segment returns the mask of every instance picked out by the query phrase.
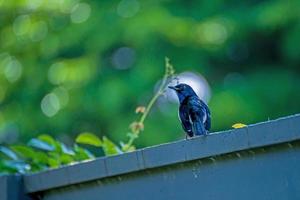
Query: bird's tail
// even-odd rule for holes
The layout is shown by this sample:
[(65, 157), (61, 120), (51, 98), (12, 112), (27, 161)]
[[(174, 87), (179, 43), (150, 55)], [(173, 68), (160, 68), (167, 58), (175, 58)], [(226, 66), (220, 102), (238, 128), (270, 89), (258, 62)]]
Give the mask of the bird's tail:
[(197, 136), (202, 135), (206, 135), (207, 133), (207, 132), (204, 127), (204, 124), (200, 121), (196, 120), (198, 121), (194, 121), (192, 125), (192, 130), (194, 134), (195, 135), (199, 135)]

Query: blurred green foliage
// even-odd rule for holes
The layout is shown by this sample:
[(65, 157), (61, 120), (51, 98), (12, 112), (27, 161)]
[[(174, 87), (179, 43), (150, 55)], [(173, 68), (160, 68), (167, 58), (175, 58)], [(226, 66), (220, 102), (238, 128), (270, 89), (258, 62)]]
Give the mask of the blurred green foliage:
[[(68, 146), (61, 142), (46, 134), (40, 135), (36, 138), (32, 138), (26, 145), (16, 145), (4, 146), (0, 145), (0, 175), (5, 174), (13, 174), (17, 173), (21, 174), (41, 171), (60, 167), (66, 165), (74, 164), (80, 162), (86, 162), (95, 158), (94, 154), (87, 149), (78, 145), (88, 145), (96, 147), (98, 152), (99, 150), (103, 152), (105, 156), (109, 156), (129, 152), (135, 150), (134, 146), (125, 150), (120, 148), (120, 147), (105, 136), (101, 139), (97, 136), (91, 133), (86, 132), (76, 136), (76, 142), (72, 146)], [(98, 148), (101, 146), (102, 151)]]
[[(137, 107), (135, 111), (137, 115), (141, 114), (138, 121), (135, 121), (130, 124), (130, 130), (127, 134), (127, 142), (120, 141), (118, 145), (105, 136), (101, 139), (93, 133), (85, 132), (78, 135), (75, 140), (76, 142), (71, 148), (59, 141), (48, 135), (41, 135), (36, 138), (32, 138), (26, 145), (0, 145), (0, 174), (23, 173), (36, 172), (52, 168), (56, 168), (64, 165), (73, 164), (82, 161), (94, 159), (95, 157), (88, 149), (78, 146), (78, 144), (88, 145), (101, 148), (105, 156), (120, 154), (133, 151), (136, 149), (134, 142), (139, 137), (141, 132), (144, 131), (144, 122), (156, 102), (161, 96), (166, 94), (167, 88), (171, 81), (178, 79), (175, 75), (175, 71), (168, 58), (165, 58), (165, 72), (158, 89), (145, 108), (142, 106)], [(98, 155), (99, 153), (99, 149), (97, 149)]]
[[(32, 139), (25, 145), (12, 145), (8, 147), (0, 146), (0, 174), (21, 173), (36, 172), (48, 169), (49, 168), (57, 168), (57, 167), (81, 161), (95, 159), (94, 155), (86, 149), (74, 144), (73, 147), (68, 147), (63, 143), (55, 139), (49, 135), (44, 134)], [(91, 138), (100, 140), (98, 137), (91, 134), (84, 134), (77, 136), (84, 140), (85, 137), (85, 141)], [(87, 142), (78, 141), (77, 143), (85, 143)], [(106, 155), (114, 154), (110, 152)], [(110, 147), (109, 150), (113, 148), (114, 147)], [(103, 144), (107, 143), (106, 140)]]
[(93, 133), (88, 132), (84, 132), (78, 135), (75, 140), (77, 142), (70, 147), (48, 135), (44, 134), (32, 139), (25, 145), (0, 145), (0, 174), (28, 173), (33, 172), (37, 172), (66, 165), (74, 164), (83, 161), (94, 159), (95, 157), (88, 149), (78, 146), (78, 144), (88, 145), (100, 148), (103, 150), (99, 151), (101, 149), (95, 149), (98, 154), (101, 152), (106, 156), (114, 155), (134, 151), (136, 148), (134, 142), (140, 135), (140, 134), (144, 129), (144, 122), (156, 102), (161, 96), (166, 94), (167, 88), (171, 81), (179, 79), (175, 76), (175, 71), (168, 58), (165, 58), (165, 73), (154, 96), (150, 100), (146, 107), (142, 106), (137, 107), (135, 111), (136, 114), (141, 115), (137, 121), (133, 121), (129, 126), (130, 130), (127, 134), (127, 142), (120, 141), (118, 145), (105, 136), (101, 139)]
[[(227, 129), (237, 121), (248, 124), (300, 112), (300, 81), (299, 77), (300, 51), (300, 4), (300, 0), (244, 1), (224, 1), (162, 0), (158, 1), (124, 0), (113, 1), (45, 0), (0, 0), (0, 143), (21, 143), (46, 132), (68, 144), (72, 144), (76, 135), (82, 132), (91, 132), (101, 136), (105, 135), (114, 141), (125, 141), (128, 125), (136, 117), (134, 111), (137, 106), (144, 106), (154, 93), (154, 86), (163, 73), (164, 57), (169, 56), (175, 65), (177, 72), (193, 71), (205, 77), (211, 88), (211, 97), (209, 104), (212, 111), (212, 131)], [(145, 124), (145, 130), (136, 141), (137, 147), (147, 146), (183, 138), (184, 135), (177, 118), (177, 104), (160, 101), (162, 105), (156, 104)]]

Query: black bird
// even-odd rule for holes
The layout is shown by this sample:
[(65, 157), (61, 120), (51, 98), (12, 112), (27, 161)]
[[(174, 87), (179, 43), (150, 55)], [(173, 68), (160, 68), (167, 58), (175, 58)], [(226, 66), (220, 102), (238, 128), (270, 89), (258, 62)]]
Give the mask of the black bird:
[(211, 127), (211, 118), (210, 111), (207, 105), (198, 97), (194, 91), (189, 85), (181, 83), (175, 86), (169, 86), (169, 88), (174, 90), (176, 93), (178, 97), (180, 105), (179, 108), (179, 117), (183, 128), (189, 137), (191, 137), (199, 135), (207, 135)]

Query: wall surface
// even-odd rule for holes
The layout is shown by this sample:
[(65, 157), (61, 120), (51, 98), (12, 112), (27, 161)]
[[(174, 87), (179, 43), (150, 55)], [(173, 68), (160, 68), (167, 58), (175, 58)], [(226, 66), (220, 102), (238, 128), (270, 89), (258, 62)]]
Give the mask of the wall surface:
[(51, 200), (56, 200), (63, 199), (68, 200), (95, 199), (132, 199), (141, 200), (158, 199), (165, 200), (170, 199), (174, 200), (193, 199), (241, 199), (245, 200), (262, 199), (282, 200), (287, 199), (300, 199), (300, 142), (285, 144), (265, 148), (261, 148), (250, 151), (245, 151), (199, 160), (138, 172), (109, 178), (80, 185), (69, 186), (58, 189), (51, 190), (44, 193), (44, 199)]
[[(291, 199), (300, 199), (300, 115), (294, 115), (288, 117), (252, 125), (242, 128), (212, 134), (208, 135), (143, 149), (130, 153), (104, 158), (34, 174), (28, 175), (12, 181), (8, 184), (6, 177), (0, 177), (0, 200), (12, 200), (25, 198), (52, 200), (72, 200), (127, 199), (135, 199), (139, 200), (148, 199), (206, 199), (212, 200), (217, 199), (270, 199), (274, 200)], [(11, 193), (13, 185), (21, 188), (16, 192), (21, 194), (24, 189), (22, 198)]]

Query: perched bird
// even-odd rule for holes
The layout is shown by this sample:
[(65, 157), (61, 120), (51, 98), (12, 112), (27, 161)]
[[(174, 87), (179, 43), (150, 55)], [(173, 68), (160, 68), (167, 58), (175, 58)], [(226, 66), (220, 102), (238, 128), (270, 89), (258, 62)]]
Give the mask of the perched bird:
[(211, 127), (211, 118), (210, 111), (207, 105), (198, 97), (194, 91), (189, 85), (181, 83), (175, 86), (169, 86), (169, 88), (174, 90), (176, 93), (178, 97), (180, 105), (179, 108), (179, 117), (183, 128), (189, 137), (192, 137), (198, 135), (207, 135)]

